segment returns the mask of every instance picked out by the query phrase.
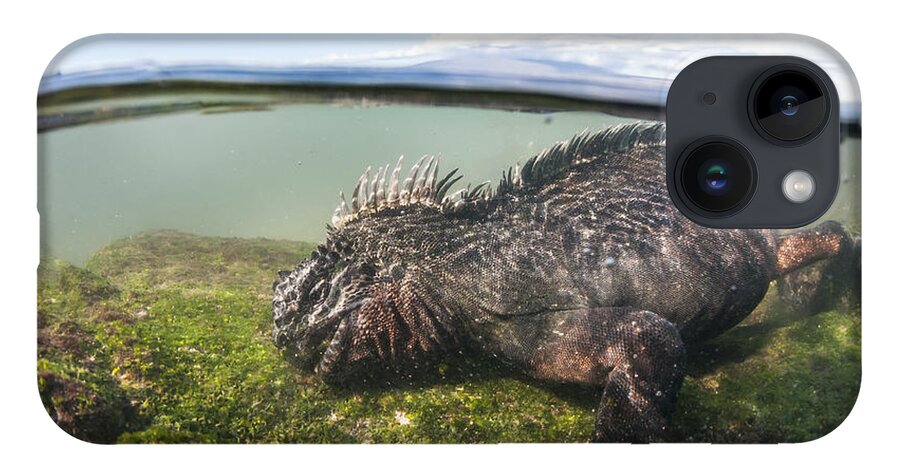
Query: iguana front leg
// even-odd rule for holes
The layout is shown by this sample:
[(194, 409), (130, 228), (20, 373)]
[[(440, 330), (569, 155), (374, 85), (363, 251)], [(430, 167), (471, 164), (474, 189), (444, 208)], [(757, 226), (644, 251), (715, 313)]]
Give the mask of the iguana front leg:
[(604, 386), (599, 406), (592, 440), (599, 442), (645, 442), (661, 440), (665, 434), (676, 396), (682, 384), (685, 368), (685, 350), (678, 331), (674, 325), (652, 312), (626, 308), (591, 308), (575, 310), (554, 311), (509, 321), (496, 340), (506, 357), (512, 359), (534, 377), (550, 381)]

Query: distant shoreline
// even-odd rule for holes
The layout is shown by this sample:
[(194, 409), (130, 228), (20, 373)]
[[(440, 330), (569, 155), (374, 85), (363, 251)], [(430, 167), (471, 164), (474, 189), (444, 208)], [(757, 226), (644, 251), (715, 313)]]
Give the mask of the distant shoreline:
[[(394, 86), (368, 86), (313, 84), (253, 84), (178, 80), (174, 81), (98, 86), (77, 87), (44, 94), (38, 97), (38, 132), (82, 124), (192, 110), (223, 112), (223, 107), (241, 110), (250, 108), (263, 109), (278, 105), (297, 103), (363, 103), (368, 106), (394, 104), (471, 107), (538, 113), (548, 113), (568, 111), (594, 111), (618, 116), (659, 120), (664, 114), (664, 107), (573, 98), (562, 96), (504, 91)], [(239, 101), (200, 101), (192, 100), (165, 105), (112, 108), (99, 111), (84, 111), (42, 114), (41, 108), (68, 106), (84, 102), (126, 97), (148, 97), (157, 95), (200, 94), (205, 93), (228, 93), (261, 96), (252, 100)]]
[[(264, 110), (278, 105), (312, 103), (343, 103), (376, 106), (391, 104), (424, 105), (450, 107), (471, 107), (535, 113), (574, 112), (600, 112), (616, 116), (652, 120), (664, 120), (666, 107), (653, 105), (579, 98), (541, 93), (527, 93), (485, 89), (478, 90), (440, 87), (313, 84), (269, 84), (183, 80), (75, 87), (38, 95), (38, 132), (86, 124), (190, 111), (217, 113)], [(200, 94), (204, 93), (220, 93), (260, 95), (250, 100), (207, 101), (195, 100), (159, 105), (139, 105), (132, 107), (105, 108), (100, 110), (61, 112), (41, 112), (44, 108), (69, 106), (84, 102), (126, 97), (148, 97), (158, 95)], [(859, 121), (841, 122), (848, 137), (857, 138), (861, 136), (861, 125)]]

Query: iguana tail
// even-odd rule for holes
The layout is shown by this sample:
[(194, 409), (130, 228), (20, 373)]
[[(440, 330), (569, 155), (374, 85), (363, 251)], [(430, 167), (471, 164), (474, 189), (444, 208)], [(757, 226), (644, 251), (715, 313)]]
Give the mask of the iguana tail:
[(842, 225), (833, 221), (827, 221), (814, 228), (785, 235), (778, 238), (776, 257), (776, 276), (781, 277), (798, 269), (822, 260), (850, 254), (854, 247), (854, 239)]

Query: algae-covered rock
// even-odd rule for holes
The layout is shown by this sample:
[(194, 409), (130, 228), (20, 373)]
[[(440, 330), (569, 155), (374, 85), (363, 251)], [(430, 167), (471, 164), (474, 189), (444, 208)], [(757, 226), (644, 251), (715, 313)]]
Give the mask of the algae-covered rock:
[(101, 383), (91, 388), (85, 382), (62, 375), (48, 369), (38, 371), (39, 390), (42, 400), (49, 415), (59, 427), (76, 438), (86, 441), (98, 443), (113, 443), (126, 428), (131, 410), (130, 403), (114, 383)]
[(125, 287), (164, 288), (171, 286), (211, 289), (237, 287), (249, 288), (268, 293), (278, 271), (292, 266), (295, 262), (309, 254), (313, 246), (305, 243), (261, 238), (250, 239), (206, 237), (169, 230), (163, 230), (143, 233), (117, 241), (98, 251), (86, 263), (87, 269), (104, 277), (114, 284)]
[[(758, 321), (739, 326), (694, 350), (689, 357), (688, 376), (682, 389), (672, 423), (678, 440), (685, 441), (763, 443), (811, 441), (825, 435), (840, 425), (853, 408), (860, 387), (861, 365), (860, 355), (861, 327), (859, 308), (846, 312), (830, 311), (808, 316), (795, 314), (786, 305), (776, 302), (765, 316), (754, 316)], [(770, 301), (778, 297), (774, 289), (769, 295)]]
[(103, 278), (59, 260), (48, 259), (40, 263), (38, 287), (38, 389), (46, 411), (61, 429), (82, 440), (101, 443), (115, 442), (118, 435), (127, 429), (134, 413), (126, 392), (112, 374), (112, 368), (102, 342), (97, 337), (99, 316), (107, 317), (106, 302), (118, 295), (119, 291)]
[[(291, 268), (313, 249), (306, 243), (260, 239), (213, 238), (163, 230), (120, 240), (96, 252), (83, 269), (55, 260), (45, 260), (39, 270), (38, 314), (39, 334), (38, 376), (42, 399), (49, 413), (63, 429), (84, 440), (100, 442), (449, 442), (587, 441), (592, 430), (598, 389), (546, 386), (471, 355), (458, 355), (393, 381), (366, 382), (349, 388), (328, 386), (293, 364), (271, 342), (271, 284), (278, 270)], [(795, 311), (780, 300), (775, 287), (751, 317), (727, 333), (691, 351), (687, 376), (673, 420), (673, 439), (681, 441), (803, 441), (823, 435), (838, 425), (852, 408), (860, 381), (860, 317), (858, 305), (810, 315)]]

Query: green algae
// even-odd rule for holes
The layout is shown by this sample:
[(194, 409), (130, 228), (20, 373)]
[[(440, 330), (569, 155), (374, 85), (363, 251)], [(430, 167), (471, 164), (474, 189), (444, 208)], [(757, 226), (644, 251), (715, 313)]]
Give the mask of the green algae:
[[(39, 329), (38, 381), (42, 400), (49, 413), (65, 431), (87, 441), (131, 443), (292, 442), (578, 442), (589, 440), (600, 389), (545, 385), (471, 355), (452, 355), (421, 375), (346, 388), (330, 386), (294, 366), (271, 342), (270, 289), (278, 270), (291, 268), (313, 249), (306, 243), (260, 239), (210, 238), (162, 230), (120, 240), (92, 255), (84, 269), (47, 258), (39, 269), (38, 321)], [(774, 290), (745, 322), (720, 337), (689, 350), (689, 371), (672, 420), (671, 439), (679, 441), (747, 442), (808, 441), (835, 429), (852, 409), (860, 382), (860, 307), (798, 317), (779, 302)]]

